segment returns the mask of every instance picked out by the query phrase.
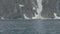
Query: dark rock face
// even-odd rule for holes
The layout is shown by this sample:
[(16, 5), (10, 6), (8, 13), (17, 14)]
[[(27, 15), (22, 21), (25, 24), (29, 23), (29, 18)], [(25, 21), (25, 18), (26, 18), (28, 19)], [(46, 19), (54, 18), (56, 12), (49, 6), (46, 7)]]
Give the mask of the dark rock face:
[(37, 14), (37, 11), (32, 9), (34, 8), (32, 7), (38, 8), (36, 7), (37, 5), (37, 1), (35, 0), (22, 0), (24, 1), (23, 4), (24, 2), (23, 6), (24, 4), (23, 11), (24, 9), (23, 14), (24, 14), (28, 17), (31, 18), (36, 15), (34, 14)]
[[(10, 19), (16, 19), (20, 18), (24, 19), (24, 13), (27, 17), (31, 18), (35, 16), (36, 13), (37, 15), (37, 9), (38, 7), (37, 0), (0, 0), (0, 17), (2, 17)], [(60, 4), (60, 0), (42, 0), (42, 3), (43, 9), (41, 13), (41, 16), (47, 18), (54, 18), (55, 17), (54, 14), (55, 12), (59, 18), (60, 14), (60, 6), (59, 8)], [(23, 7), (19, 6), (19, 4), (21, 5), (25, 5)], [(35, 10), (33, 10), (33, 7), (35, 7)]]
[(46, 18), (54, 18), (54, 13), (58, 14), (56, 15), (59, 16), (60, 16), (59, 12), (60, 14), (60, 10), (59, 3), (60, 5), (60, 0), (42, 0), (43, 9), (41, 13), (41, 17), (42, 16)]
[[(37, 13), (36, 10), (33, 10), (33, 7), (38, 8), (36, 7), (37, 5), (37, 1), (35, 0), (0, 0), (0, 16), (1, 16), (5, 18), (11, 19), (24, 18), (24, 13), (27, 17), (31, 18), (36, 15), (34, 14)], [(19, 4), (24, 5), (24, 7), (20, 7)], [(33, 3), (32, 4), (32, 2), (33, 2)]]
[(16, 9), (16, 3), (17, 5), (16, 0), (0, 0), (0, 16), (4, 17), (5, 18), (9, 18), (10, 15), (16, 14), (17, 10)]

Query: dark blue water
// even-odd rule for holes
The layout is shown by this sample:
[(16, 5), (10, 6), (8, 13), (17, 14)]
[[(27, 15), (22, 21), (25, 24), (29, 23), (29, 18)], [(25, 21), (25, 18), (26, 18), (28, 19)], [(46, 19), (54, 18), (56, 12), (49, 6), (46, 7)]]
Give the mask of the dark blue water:
[(45, 20), (0, 20), (0, 34), (60, 34), (60, 20), (56, 20), (52, 19), (49, 20), (49, 19)]

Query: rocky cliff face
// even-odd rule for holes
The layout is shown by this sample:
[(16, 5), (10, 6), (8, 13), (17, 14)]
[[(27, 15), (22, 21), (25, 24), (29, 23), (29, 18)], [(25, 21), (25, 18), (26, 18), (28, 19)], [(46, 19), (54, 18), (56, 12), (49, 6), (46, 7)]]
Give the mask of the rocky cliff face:
[[(32, 18), (34, 15), (35, 17), (35, 12), (37, 15), (37, 11), (32, 9), (34, 8), (32, 7), (38, 8), (36, 7), (37, 5), (37, 1), (35, 0), (0, 0), (0, 17), (3, 17), (9, 19), (14, 19), (23, 18), (24, 20), (24, 13), (27, 17)], [(20, 5), (25, 5), (22, 7), (18, 5)]]
[[(0, 17), (2, 17), (8, 19), (16, 19), (20, 18), (24, 19), (24, 13), (26, 17), (31, 18), (35, 16), (35, 14), (39, 14), (37, 12), (38, 5), (37, 0), (0, 0)], [(60, 14), (60, 6), (59, 8), (60, 4), (60, 0), (42, 0), (42, 9), (41, 16), (45, 18), (54, 18), (55, 17), (54, 14), (55, 12), (59, 18)], [(24, 6), (21, 6), (22, 5)]]
[(42, 16), (46, 18), (54, 18), (55, 17), (54, 14), (55, 13), (58, 15), (56, 16), (60, 16), (59, 12), (60, 14), (60, 9), (59, 5), (60, 7), (59, 3), (60, 5), (60, 0), (42, 0), (42, 3), (43, 9), (41, 13), (41, 17)]
[(0, 17), (9, 18), (9, 16), (15, 14), (17, 12), (16, 7), (16, 3), (17, 5), (16, 0), (0, 0)]

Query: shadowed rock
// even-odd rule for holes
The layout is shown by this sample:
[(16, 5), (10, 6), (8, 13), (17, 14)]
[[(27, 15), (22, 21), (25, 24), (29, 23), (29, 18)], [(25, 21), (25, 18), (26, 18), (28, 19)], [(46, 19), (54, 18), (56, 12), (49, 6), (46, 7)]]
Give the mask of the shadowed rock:
[(23, 11), (24, 9), (23, 14), (24, 14), (28, 17), (31, 18), (35, 16), (35, 14), (37, 14), (36, 8), (34, 11), (33, 8), (33, 7), (38, 8), (36, 7), (37, 5), (37, 1), (35, 0), (23, 0), (24, 2), (23, 1), (24, 4)]
[(60, 1), (58, 0), (43, 0), (42, 3), (43, 9), (41, 13), (41, 16), (47, 18), (54, 18), (55, 17), (54, 14), (55, 13), (58, 15), (56, 16), (60, 16), (59, 12), (60, 14), (60, 12), (59, 8), (60, 10), (59, 5)]
[[(36, 7), (37, 5), (37, 1), (35, 0), (0, 0), (0, 16), (5, 17), (3, 18), (14, 19), (23, 18), (24, 20), (24, 15), (25, 13), (27, 17), (31, 18), (36, 15), (34, 14), (36, 13), (37, 14), (36, 10), (33, 10), (33, 7), (38, 8)], [(19, 4), (24, 5), (24, 7), (20, 7)], [(32, 4), (32, 2), (33, 2), (33, 3)]]

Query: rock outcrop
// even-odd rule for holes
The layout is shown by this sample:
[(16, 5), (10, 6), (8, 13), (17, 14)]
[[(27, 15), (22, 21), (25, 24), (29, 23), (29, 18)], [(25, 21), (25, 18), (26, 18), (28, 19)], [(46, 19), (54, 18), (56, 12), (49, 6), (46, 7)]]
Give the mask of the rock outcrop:
[[(36, 15), (34, 14), (37, 14), (36, 10), (33, 10), (33, 7), (38, 8), (36, 7), (37, 5), (37, 1), (35, 0), (0, 0), (0, 17), (2, 17), (10, 19), (16, 19), (20, 18), (24, 19), (24, 13), (27, 17), (32, 18), (34, 16)], [(24, 7), (18, 6), (20, 5), (24, 5)]]
[[(0, 17), (3, 17), (9, 19), (16, 19), (20, 18), (24, 19), (24, 15), (25, 13), (26, 17), (31, 18), (35, 16), (35, 14), (38, 14), (37, 11), (38, 6), (37, 1), (38, 0), (0, 0)], [(41, 16), (45, 18), (54, 18), (55, 17), (54, 14), (55, 12), (58, 17), (60, 16), (60, 0), (42, 0), (42, 9)], [(22, 5), (23, 5), (23, 7), (19, 6)], [(34, 8), (34, 9), (33, 10), (33, 8)]]
[(55, 17), (54, 14), (55, 13), (58, 15), (56, 16), (60, 16), (60, 9), (59, 5), (60, 7), (59, 3), (60, 5), (60, 0), (42, 0), (42, 3), (43, 9), (41, 13), (41, 16), (45, 18), (54, 18)]

